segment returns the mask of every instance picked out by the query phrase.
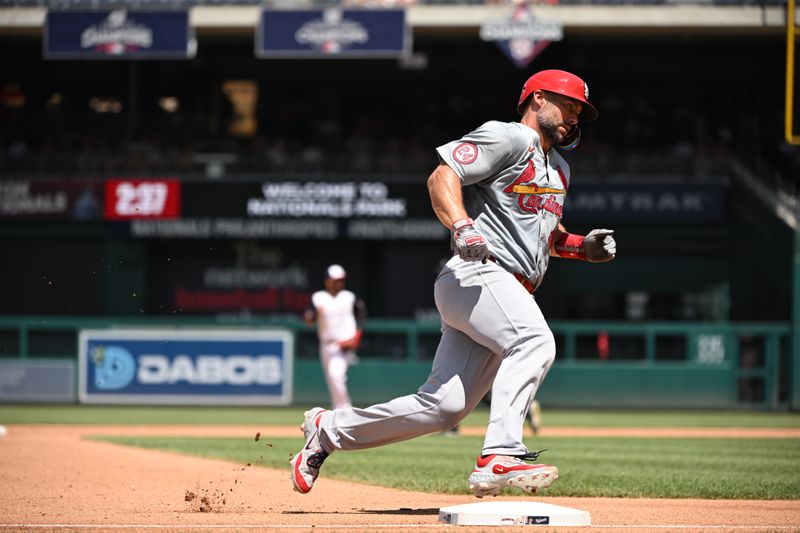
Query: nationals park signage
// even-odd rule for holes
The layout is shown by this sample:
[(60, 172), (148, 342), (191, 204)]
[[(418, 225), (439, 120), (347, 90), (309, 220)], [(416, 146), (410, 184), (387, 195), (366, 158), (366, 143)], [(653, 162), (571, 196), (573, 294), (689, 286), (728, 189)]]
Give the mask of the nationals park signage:
[[(77, 222), (101, 219), (111, 222), (138, 238), (176, 238), (199, 239), (211, 238), (254, 239), (262, 238), (296, 240), (310, 239), (395, 240), (447, 240), (449, 233), (434, 216), (425, 183), (387, 183), (379, 181), (299, 181), (227, 182), (223, 183), (184, 181), (174, 177), (112, 178), (100, 181), (84, 182), (73, 180), (7, 180), (0, 183), (0, 219), (72, 220)], [(592, 185), (577, 185), (571, 189), (565, 203), (564, 215), (567, 220), (586, 220), (670, 222), (721, 222), (725, 216), (727, 187), (720, 185)]]
[(180, 219), (135, 219), (131, 221), (131, 235), (138, 237), (319, 239), (392, 240), (446, 240), (450, 234), (433, 215), (425, 183), (387, 183), (372, 181), (272, 181), (259, 183), (242, 182), (221, 184), (204, 182), (182, 183)]
[(109, 330), (82, 330), (79, 335), (79, 398), (82, 403), (107, 404), (174, 404), (237, 405), (288, 405), (292, 398), (293, 338), (289, 331), (276, 329), (265, 331), (233, 330), (113, 329)]
[[(446, 240), (450, 234), (434, 216), (425, 184), (366, 182), (319, 182), (280, 181), (257, 183), (183, 183), (181, 219), (135, 219), (131, 221), (131, 235), (143, 238), (240, 238), (398, 240)], [(671, 185), (627, 186), (574, 186), (567, 198), (563, 215), (569, 220), (711, 222), (723, 220), (726, 188), (714, 185), (685, 187)]]

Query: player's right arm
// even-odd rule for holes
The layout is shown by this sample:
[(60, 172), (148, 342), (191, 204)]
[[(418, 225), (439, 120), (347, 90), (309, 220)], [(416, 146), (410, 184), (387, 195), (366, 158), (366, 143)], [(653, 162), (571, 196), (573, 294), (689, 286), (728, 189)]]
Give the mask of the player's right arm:
[(317, 319), (317, 304), (315, 301), (318, 293), (313, 293), (309, 305), (304, 312), (303, 317), (305, 324), (309, 326), (313, 325)]
[(456, 221), (469, 218), (464, 207), (461, 187), (462, 183), (458, 175), (445, 163), (441, 162), (428, 179), (427, 185), (433, 209), (437, 217), (445, 227), (451, 228)]
[(316, 312), (315, 307), (311, 306), (305, 310), (303, 317), (306, 325), (313, 325), (316, 319)]
[(428, 187), (433, 209), (437, 217), (451, 232), (451, 250), (466, 261), (486, 261), (490, 255), (487, 241), (475, 227), (464, 206), (461, 187), (473, 185), (495, 179), (499, 171), (507, 166), (525, 148), (521, 145), (516, 147), (515, 141), (521, 136), (512, 136), (510, 132), (515, 126), (495, 121), (489, 121), (460, 139), (436, 148), (441, 162), (428, 179)]
[(437, 217), (451, 232), (451, 250), (456, 253), (465, 261), (481, 261), (485, 262), (490, 255), (487, 242), (483, 236), (475, 229), (473, 220), (469, 217), (463, 205), (462, 186), (462, 181), (456, 173), (446, 163), (440, 163), (428, 179), (428, 188), (433, 209)]

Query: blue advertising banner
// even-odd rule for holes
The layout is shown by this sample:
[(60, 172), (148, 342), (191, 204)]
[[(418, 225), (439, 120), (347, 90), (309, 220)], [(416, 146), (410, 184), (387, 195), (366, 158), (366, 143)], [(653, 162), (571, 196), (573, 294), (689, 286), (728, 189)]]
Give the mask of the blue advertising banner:
[(261, 12), (256, 41), (256, 56), (262, 58), (321, 58), (398, 57), (408, 55), (410, 47), (410, 35), (407, 28), (404, 10), (352, 10), (332, 8), (320, 10), (265, 10)]
[(131, 11), (124, 9), (99, 11), (48, 11), (45, 25), (43, 49), (45, 59), (183, 59), (195, 57), (196, 42), (187, 11)]
[(79, 399), (81, 403), (126, 404), (277, 405), (288, 405), (292, 400), (293, 336), (286, 330), (255, 331), (153, 330), (81, 330), (79, 338)]

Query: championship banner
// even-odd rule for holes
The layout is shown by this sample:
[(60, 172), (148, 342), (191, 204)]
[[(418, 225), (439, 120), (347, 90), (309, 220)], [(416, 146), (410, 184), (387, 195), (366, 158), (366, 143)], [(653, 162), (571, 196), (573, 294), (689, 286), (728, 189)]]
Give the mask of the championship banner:
[(79, 337), (79, 399), (81, 403), (118, 404), (288, 405), (292, 398), (293, 336), (285, 330), (254, 331), (162, 330), (133, 330), (81, 330)]
[(48, 11), (45, 23), (43, 50), (45, 59), (187, 59), (195, 56), (196, 44), (193, 29), (190, 25), (188, 11), (131, 11), (124, 9), (99, 11)]
[(480, 29), (480, 38), (485, 41), (493, 41), (515, 64), (519, 68), (524, 68), (553, 41), (559, 41), (563, 39), (563, 24), (559, 21), (549, 21), (536, 18), (532, 9), (528, 6), (523, 5), (515, 7), (511, 17), (505, 20), (484, 22)]
[(409, 55), (411, 37), (408, 29), (404, 10), (354, 10), (331, 8), (322, 10), (265, 10), (261, 12), (257, 33), (255, 55), (260, 58), (395, 58)]

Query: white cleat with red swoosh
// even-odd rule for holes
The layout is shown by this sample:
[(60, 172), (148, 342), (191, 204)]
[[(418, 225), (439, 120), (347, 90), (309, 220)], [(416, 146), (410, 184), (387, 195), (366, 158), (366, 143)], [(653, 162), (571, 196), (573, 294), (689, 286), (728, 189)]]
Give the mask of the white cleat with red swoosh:
[(319, 474), (319, 469), (329, 454), (321, 446), (319, 440), (319, 421), (325, 409), (317, 407), (304, 413), (305, 419), (301, 427), (305, 437), (305, 446), (289, 461), (291, 465), (291, 478), (295, 491), (305, 494), (311, 490), (315, 481)]
[(552, 465), (542, 464), (530, 464), (525, 462), (520, 457), (496, 455), (490, 455), (477, 458), (476, 466), (469, 478), (469, 487), (475, 496), (481, 498), (487, 495), (497, 496), (501, 489), (506, 486), (514, 487), (531, 494), (548, 487), (558, 478), (559, 472), (558, 468)]

